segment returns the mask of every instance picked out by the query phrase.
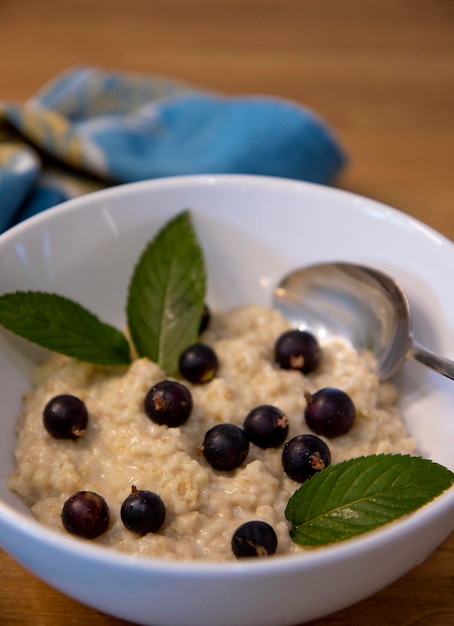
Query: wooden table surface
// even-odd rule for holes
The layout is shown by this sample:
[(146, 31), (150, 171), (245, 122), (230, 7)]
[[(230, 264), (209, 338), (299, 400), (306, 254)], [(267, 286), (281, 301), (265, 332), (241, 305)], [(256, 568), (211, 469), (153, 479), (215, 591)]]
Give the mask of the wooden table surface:
[[(0, 99), (24, 101), (56, 74), (78, 64), (167, 75), (228, 93), (264, 93), (286, 97), (314, 109), (332, 126), (350, 155), (350, 163), (337, 185), (387, 203), (423, 221), (454, 240), (454, 2), (448, 0), (202, 0), (0, 0)], [(365, 625), (369, 626), (454, 625), (454, 534), (424, 563), (387, 588), (359, 604), (315, 622), (311, 626)], [(67, 626), (71, 625), (118, 626), (126, 623), (87, 608), (49, 588), (0, 551), (0, 626)]]

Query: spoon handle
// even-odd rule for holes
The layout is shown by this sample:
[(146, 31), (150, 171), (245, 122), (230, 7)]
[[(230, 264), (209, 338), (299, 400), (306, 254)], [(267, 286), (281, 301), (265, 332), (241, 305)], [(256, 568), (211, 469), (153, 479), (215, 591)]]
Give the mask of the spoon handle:
[(447, 358), (438, 356), (415, 342), (407, 357), (419, 362), (437, 372), (453, 380), (454, 380), (454, 361)]

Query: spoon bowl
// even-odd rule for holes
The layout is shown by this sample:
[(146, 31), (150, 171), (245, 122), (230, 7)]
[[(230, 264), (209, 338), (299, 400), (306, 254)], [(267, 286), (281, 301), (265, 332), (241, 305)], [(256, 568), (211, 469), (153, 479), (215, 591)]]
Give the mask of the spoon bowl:
[(381, 381), (391, 377), (405, 359), (415, 360), (454, 380), (454, 362), (434, 354), (416, 342), (413, 338), (410, 307), (408, 299), (402, 287), (388, 275), (376, 269), (357, 264), (342, 262), (317, 263), (291, 272), (283, 278), (274, 291), (274, 307), (280, 310), (294, 325), (311, 332), (320, 339), (333, 335), (344, 337), (359, 351), (368, 351), (372, 353), (375, 371)]

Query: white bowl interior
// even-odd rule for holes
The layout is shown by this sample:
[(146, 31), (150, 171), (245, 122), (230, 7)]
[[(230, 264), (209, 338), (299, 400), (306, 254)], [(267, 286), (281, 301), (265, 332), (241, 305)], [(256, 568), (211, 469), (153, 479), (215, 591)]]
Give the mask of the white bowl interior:
[[(320, 186), (276, 179), (242, 176), (199, 176), (140, 183), (117, 187), (71, 201), (31, 219), (0, 236), (0, 293), (27, 289), (52, 291), (79, 301), (106, 321), (122, 327), (128, 281), (134, 264), (145, 244), (170, 217), (188, 207), (205, 254), (209, 280), (207, 301), (215, 308), (227, 308), (249, 302), (270, 304), (272, 290), (280, 278), (291, 269), (318, 261), (335, 260), (357, 261), (377, 267), (397, 278), (408, 294), (413, 312), (414, 333), (419, 342), (436, 352), (454, 358), (454, 299), (449, 268), (454, 266), (454, 245), (444, 237), (398, 211), (364, 198)], [(454, 471), (454, 418), (454, 383), (414, 363), (405, 363), (398, 377), (404, 416), (410, 430), (419, 441), (421, 454), (445, 465)], [(0, 329), (0, 415), (2, 430), (0, 445), (0, 518), (9, 514), (4, 502), (25, 513), (25, 508), (7, 488), (5, 478), (13, 471), (14, 424), (20, 411), (21, 394), (27, 388), (32, 367), (45, 352)], [(447, 506), (454, 510), (454, 495), (451, 491)], [(376, 590), (371, 582), (364, 593)], [(438, 544), (432, 537), (430, 550)]]

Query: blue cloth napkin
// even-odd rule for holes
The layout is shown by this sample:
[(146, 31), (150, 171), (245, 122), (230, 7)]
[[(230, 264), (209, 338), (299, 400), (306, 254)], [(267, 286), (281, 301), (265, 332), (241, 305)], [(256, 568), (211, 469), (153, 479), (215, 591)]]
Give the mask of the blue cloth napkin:
[(312, 111), (285, 99), (269, 96), (247, 95), (229, 97), (163, 77), (104, 71), (98, 68), (78, 67), (58, 76), (25, 104), (0, 103), (0, 232), (38, 212), (70, 198), (105, 186), (161, 177), (192, 174), (239, 173), (279, 176), (327, 184), (332, 181), (346, 161), (344, 150), (326, 123)]

